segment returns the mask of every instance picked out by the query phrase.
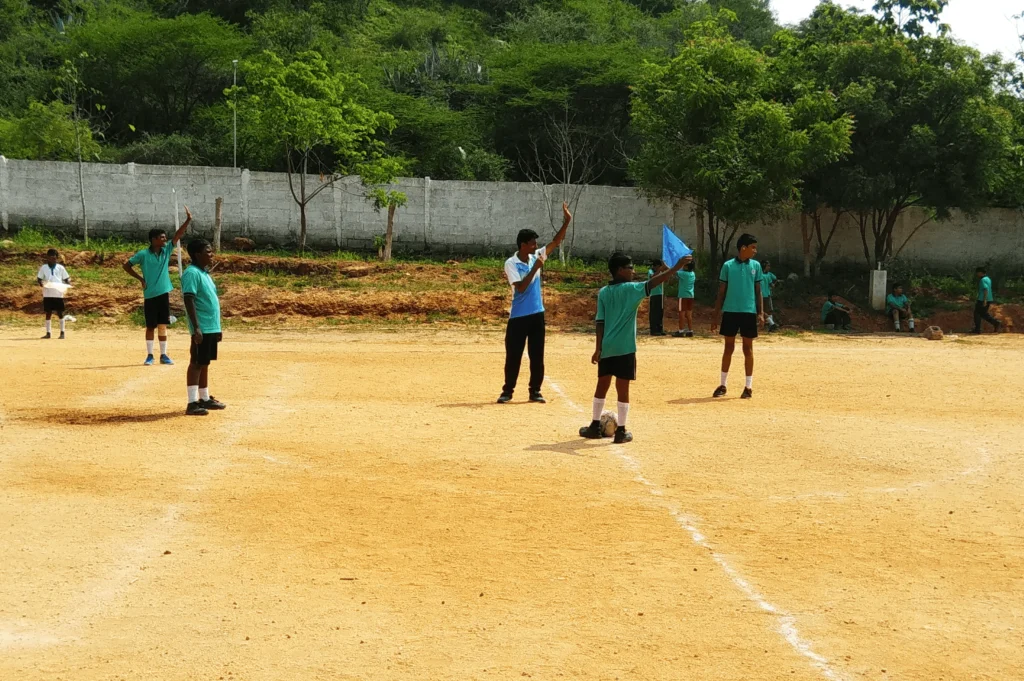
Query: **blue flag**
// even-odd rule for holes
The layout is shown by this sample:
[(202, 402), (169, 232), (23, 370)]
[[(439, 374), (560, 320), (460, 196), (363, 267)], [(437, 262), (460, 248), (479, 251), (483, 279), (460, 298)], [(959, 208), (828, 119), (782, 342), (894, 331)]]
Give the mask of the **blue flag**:
[(688, 248), (682, 240), (672, 232), (667, 225), (663, 225), (663, 235), (662, 258), (666, 266), (671, 267), (675, 265), (681, 258), (693, 253), (692, 249)]

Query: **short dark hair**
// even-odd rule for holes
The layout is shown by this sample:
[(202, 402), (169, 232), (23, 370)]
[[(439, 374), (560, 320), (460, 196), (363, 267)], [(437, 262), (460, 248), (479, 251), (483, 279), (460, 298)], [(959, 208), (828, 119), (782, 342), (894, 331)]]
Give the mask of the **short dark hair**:
[(695, 261), (691, 259), (691, 260), (684, 264), (684, 270), (688, 271), (689, 272), (693, 272), (695, 268)]
[(190, 241), (187, 246), (187, 251), (191, 260), (195, 261), (199, 253), (205, 250), (208, 246), (212, 245), (208, 241), (202, 238), (197, 238)]
[(608, 266), (610, 274), (614, 276), (619, 269), (623, 267), (629, 267), (632, 263), (632, 259), (627, 255), (621, 252), (615, 252), (609, 257)]
[(539, 234), (531, 229), (521, 229), (518, 234), (516, 241), (517, 249), (521, 247), (523, 244), (538, 238)]
[(978, 266), (976, 269), (976, 273), (988, 274), (987, 273), (987, 269), (983, 266)]
[(757, 238), (751, 234), (747, 233), (743, 233), (737, 241), (737, 249), (757, 243)]
[(57, 257), (59, 255), (57, 250), (52, 248), (50, 248), (47, 252), (46, 254), (48, 257), (51, 256)]
[(833, 298), (836, 294), (835, 292), (830, 290), (827, 294), (827, 298), (829, 299)]
[(766, 266), (770, 267), (771, 265), (771, 261), (767, 259), (766, 259), (762, 261), (762, 266)]
[(161, 235), (167, 235), (166, 229), (154, 228), (148, 231), (149, 239), (151, 241)]
[(652, 266), (657, 267), (664, 266), (664, 264), (663, 260), (655, 258), (652, 262)]
[(902, 288), (902, 283), (898, 282), (894, 282), (892, 285), (892, 289), (894, 293), (897, 288)]

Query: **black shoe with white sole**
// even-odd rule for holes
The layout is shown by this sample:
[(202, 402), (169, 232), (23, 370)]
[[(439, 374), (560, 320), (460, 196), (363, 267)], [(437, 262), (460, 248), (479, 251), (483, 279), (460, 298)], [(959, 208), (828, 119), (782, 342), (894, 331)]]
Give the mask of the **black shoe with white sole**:
[(504, 404), (510, 402), (512, 399), (512, 394), (502, 393), (497, 400), (497, 404)]
[(579, 429), (579, 434), (580, 436), (587, 439), (601, 439), (603, 436), (601, 429), (600, 421), (592, 421), (588, 426)]
[(626, 431), (624, 426), (619, 426), (616, 430), (614, 434), (614, 444), (621, 444), (628, 443), (632, 441), (633, 437), (631, 433)]
[(531, 392), (529, 397), (529, 401), (536, 403), (542, 403), (540, 404), (546, 403), (546, 400), (539, 391), (537, 392)]
[(199, 404), (204, 408), (208, 410), (222, 410), (226, 409), (227, 405), (219, 401), (211, 395), (207, 400), (199, 400)]
[(208, 414), (208, 410), (203, 405), (200, 401), (188, 403), (186, 410), (186, 415), (195, 416), (204, 416)]
[(727, 395), (727, 389), (725, 385), (721, 385), (714, 391), (713, 396), (714, 398), (718, 398)]
[(752, 397), (752, 389), (750, 388), (745, 388), (742, 393), (741, 395), (741, 399), (751, 399)]

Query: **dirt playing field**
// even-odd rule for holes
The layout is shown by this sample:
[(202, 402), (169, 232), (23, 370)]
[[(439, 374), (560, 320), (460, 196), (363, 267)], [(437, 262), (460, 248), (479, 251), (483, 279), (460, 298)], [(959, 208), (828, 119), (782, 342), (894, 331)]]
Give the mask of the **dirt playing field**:
[(778, 337), (758, 342), (754, 401), (739, 401), (742, 370), (731, 375), (729, 398), (712, 402), (721, 346), (710, 340), (642, 339), (630, 423), (636, 441), (626, 446), (581, 441), (575, 431), (588, 421), (594, 379), (589, 336), (549, 333), (545, 405), (524, 404), (526, 372), (513, 405), (497, 406), (503, 351), (500, 332), (467, 331), (229, 333), (211, 373), (212, 392), (230, 408), (203, 418), (184, 418), (186, 342), (180, 331), (170, 340), (177, 367), (143, 367), (141, 330), (72, 328), (68, 341), (36, 340), (35, 328), (0, 328), (0, 680), (128, 680), (513, 679), (1004, 680), (1024, 678), (1024, 372), (1018, 335), (956, 340)]

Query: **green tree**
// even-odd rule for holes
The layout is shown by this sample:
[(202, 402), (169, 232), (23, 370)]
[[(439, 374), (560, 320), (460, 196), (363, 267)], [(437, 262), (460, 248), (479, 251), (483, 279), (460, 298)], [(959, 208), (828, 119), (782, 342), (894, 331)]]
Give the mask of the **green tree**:
[[(300, 210), (299, 248), (304, 250), (306, 241), (306, 207), (312, 199), (346, 175), (355, 173), (377, 185), (389, 182), (401, 166), (399, 162), (384, 156), (384, 143), (378, 135), (392, 131), (396, 123), (390, 114), (372, 110), (360, 103), (359, 97), (366, 88), (357, 77), (334, 69), (316, 52), (304, 52), (287, 64), (277, 55), (266, 51), (252, 59), (242, 63), (245, 85), (225, 91), (231, 102), (237, 101), (239, 116), (251, 130), (258, 131), (268, 145), (276, 145), (282, 150), (292, 196)], [(315, 187), (308, 186), (310, 173), (319, 174), (321, 180)]]
[(86, 52), (94, 57), (83, 66), (83, 79), (103, 93), (110, 108), (110, 137), (117, 142), (127, 142), (136, 139), (130, 126), (153, 135), (190, 132), (198, 111), (218, 101), (224, 89), (231, 84), (233, 59), (244, 57), (249, 49), (249, 40), (234, 27), (221, 20), (208, 15), (183, 15), (164, 20), (137, 12), (125, 17), (104, 19), (86, 23), (69, 31), (73, 53)]
[[(942, 12), (948, 4), (949, 0), (877, 0), (872, 9), (879, 14), (881, 24), (891, 32), (899, 33), (916, 38), (922, 37), (928, 24), (937, 25)], [(939, 27), (944, 33), (949, 27)]]
[(100, 153), (100, 145), (94, 140), (87, 124), (81, 121), (77, 123), (79, 132), (76, 140), (75, 125), (70, 106), (59, 101), (44, 103), (32, 101), (24, 115), (0, 119), (0, 155), (13, 159), (67, 161), (77, 159), (77, 148), (80, 141), (84, 157), (94, 157)]
[(666, 65), (646, 64), (646, 73), (633, 91), (633, 122), (643, 141), (630, 168), (648, 196), (693, 202), (705, 215), (713, 270), (727, 254), (739, 226), (780, 213), (797, 202), (799, 177), (809, 169), (836, 160), (849, 142), (849, 120), (843, 116), (833, 120), (821, 110), (824, 97), (813, 92), (787, 103), (770, 99), (773, 85), (768, 57), (743, 43), (737, 42), (720, 22), (696, 23), (679, 55)]

